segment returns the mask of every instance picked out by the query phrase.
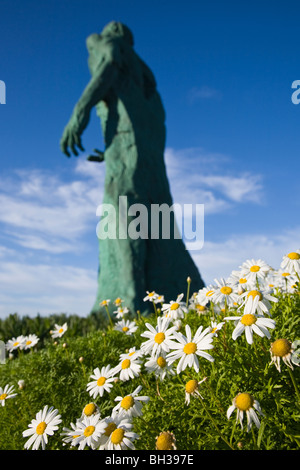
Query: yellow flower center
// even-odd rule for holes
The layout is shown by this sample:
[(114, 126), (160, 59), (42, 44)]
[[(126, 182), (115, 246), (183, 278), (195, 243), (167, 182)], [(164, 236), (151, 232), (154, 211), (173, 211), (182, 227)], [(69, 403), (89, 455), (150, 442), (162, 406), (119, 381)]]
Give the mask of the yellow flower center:
[(125, 431), (119, 427), (112, 432), (111, 438), (111, 442), (116, 445), (121, 443), (123, 439)]
[(150, 297), (153, 297), (155, 294), (155, 292), (153, 291), (147, 295)]
[(115, 301), (115, 304), (118, 305), (121, 303), (121, 298), (118, 297)]
[(207, 290), (206, 297), (209, 297), (213, 295), (214, 291), (213, 290), (209, 290), (208, 292)]
[(244, 314), (241, 319), (241, 323), (246, 326), (250, 326), (256, 322), (257, 320), (257, 318), (252, 314)]
[(206, 310), (206, 307), (202, 305), (198, 304), (196, 304), (196, 308), (198, 311), (202, 311)]
[(198, 381), (194, 379), (192, 379), (186, 383), (185, 389), (187, 393), (191, 394), (195, 392), (197, 390), (198, 386)]
[(242, 279), (239, 279), (239, 283), (242, 284), (246, 283), (247, 281), (248, 280), (244, 278), (240, 278)]
[(172, 450), (173, 439), (171, 434), (168, 432), (162, 432), (158, 437), (156, 441), (156, 446), (157, 450)]
[(134, 404), (134, 400), (132, 396), (131, 395), (127, 395), (129, 396), (124, 397), (121, 402), (121, 407), (127, 410), (131, 408)]
[(154, 341), (159, 344), (161, 344), (165, 339), (165, 334), (162, 332), (160, 332), (156, 334), (154, 338)]
[(281, 274), (283, 275), (281, 276), (286, 277), (290, 275), (290, 273), (286, 272), (285, 272)]
[(236, 407), (240, 409), (238, 410), (244, 411), (248, 410), (253, 406), (254, 400), (252, 396), (248, 393), (241, 393), (236, 397), (235, 401)]
[(126, 332), (130, 329), (126, 326), (125, 326), (121, 329), (125, 332)]
[(91, 436), (94, 432), (95, 431), (95, 427), (93, 426), (87, 426), (84, 431), (84, 435), (87, 437)]
[(166, 365), (166, 359), (165, 361), (164, 357), (160, 356), (157, 359), (157, 363), (159, 367), (164, 368)]
[(84, 409), (84, 414), (87, 416), (91, 416), (96, 410), (96, 405), (93, 403), (89, 403), (91, 404), (86, 405)]
[(260, 270), (260, 266), (256, 265), (254, 265), (250, 267), (250, 271), (253, 272), (258, 272)]
[(107, 427), (106, 426), (104, 434), (107, 436), (110, 436), (113, 431), (117, 428), (116, 424), (114, 422), (110, 422), (112, 423), (109, 423)]
[(180, 306), (179, 303), (176, 302), (172, 303), (172, 304), (170, 308), (172, 310), (177, 310), (179, 307)]
[(15, 347), (19, 345), (19, 342), (16, 342), (12, 345)]
[(64, 331), (63, 328), (60, 328), (58, 332), (61, 333)]
[(257, 290), (251, 290), (247, 295), (248, 299), (251, 295), (253, 298), (253, 299), (257, 296), (259, 296), (259, 300), (262, 300), (263, 298), (262, 294)]
[(42, 435), (44, 432), (47, 426), (47, 425), (44, 421), (40, 423), (39, 424), (36, 428), (36, 433), (40, 435)]
[(26, 340), (26, 345), (29, 345), (33, 342), (29, 340), (27, 342)]
[(285, 339), (277, 339), (271, 346), (271, 351), (274, 356), (284, 357), (285, 356), (290, 353), (291, 349), (291, 342)]
[(287, 255), (291, 260), (299, 260), (300, 258), (300, 254), (299, 254), (295, 252), (292, 252)]
[(6, 392), (5, 394), (4, 392), (1, 396), (0, 394), (0, 400), (5, 400), (7, 396)]
[(105, 381), (106, 383), (106, 378), (102, 376), (103, 377), (100, 377), (97, 381), (97, 385), (100, 386), (104, 385)]
[(232, 288), (228, 286), (222, 286), (220, 290), (222, 294), (227, 295), (231, 294), (232, 292)]
[(126, 369), (130, 367), (130, 361), (129, 359), (125, 359), (122, 363), (121, 365), (122, 369)]
[(197, 345), (193, 342), (190, 342), (185, 345), (183, 349), (184, 353), (188, 355), (189, 354), (193, 354), (195, 353), (197, 349)]

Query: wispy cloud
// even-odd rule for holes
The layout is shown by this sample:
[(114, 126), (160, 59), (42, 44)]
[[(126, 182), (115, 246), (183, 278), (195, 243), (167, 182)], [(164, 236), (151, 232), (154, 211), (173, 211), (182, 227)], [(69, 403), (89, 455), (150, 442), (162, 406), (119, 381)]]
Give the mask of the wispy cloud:
[(187, 95), (188, 101), (191, 105), (192, 104), (200, 100), (204, 100), (219, 99), (222, 97), (222, 93), (218, 90), (214, 88), (207, 86), (204, 85), (200, 87), (197, 86), (193, 87), (189, 90)]

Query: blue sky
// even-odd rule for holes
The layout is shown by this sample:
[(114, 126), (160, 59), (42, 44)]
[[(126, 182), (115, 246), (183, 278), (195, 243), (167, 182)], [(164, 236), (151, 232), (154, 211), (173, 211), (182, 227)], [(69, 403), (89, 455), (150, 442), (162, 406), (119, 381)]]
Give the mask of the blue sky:
[(206, 283), (228, 275), (248, 258), (262, 258), (277, 269), (284, 254), (299, 248), (299, 146), (300, 105), (292, 104), (292, 81), (300, 79), (299, 46), (299, 6), (298, 2), (179, 1), (63, 0), (40, 1), (34, 0), (0, 0), (0, 79), (6, 83), (6, 105), (0, 105), (0, 318), (14, 312), (31, 315), (59, 312), (87, 314), (94, 302), (98, 261), (98, 243), (96, 235), (96, 208), (102, 201), (105, 166), (85, 161), (92, 148), (103, 148), (100, 123), (94, 111), (88, 128), (83, 135), (84, 153), (78, 158), (67, 159), (59, 150), (59, 140), (76, 102), (90, 78), (87, 63), (86, 36), (99, 31), (111, 20), (123, 21), (132, 31), (135, 39), (135, 50), (153, 70), (166, 112), (167, 137), (165, 158), (174, 201), (180, 203), (205, 204), (205, 237), (203, 250), (192, 254)]

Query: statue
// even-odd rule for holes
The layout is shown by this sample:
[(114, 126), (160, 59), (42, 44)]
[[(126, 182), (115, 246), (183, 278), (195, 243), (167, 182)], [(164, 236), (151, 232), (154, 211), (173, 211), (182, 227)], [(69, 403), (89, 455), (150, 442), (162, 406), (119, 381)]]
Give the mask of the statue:
[[(112, 205), (119, 211), (119, 196), (126, 196), (129, 205), (140, 203), (150, 210), (152, 204), (173, 204), (164, 161), (165, 137), (165, 113), (152, 72), (133, 49), (134, 42), (132, 33), (126, 26), (118, 22), (110, 22), (100, 34), (92, 34), (87, 38), (88, 66), (92, 77), (76, 105), (65, 129), (60, 143), (62, 152), (69, 156), (79, 154), (79, 150), (84, 151), (81, 140), (81, 135), (88, 124), (92, 108), (96, 107), (97, 114), (100, 118), (105, 146), (104, 152), (98, 151), (87, 159), (98, 162), (105, 161), (106, 167), (105, 183), (103, 203)], [(154, 291), (165, 296), (166, 301), (174, 300), (187, 288), (187, 277), (191, 278), (191, 293), (205, 286), (194, 263), (181, 238), (160, 239), (142, 238), (132, 239), (128, 237), (124, 239), (99, 239), (99, 257), (98, 290), (92, 312), (101, 312), (100, 302), (107, 299), (114, 300), (119, 296), (132, 312), (148, 313), (149, 303), (143, 301), (147, 291)]]

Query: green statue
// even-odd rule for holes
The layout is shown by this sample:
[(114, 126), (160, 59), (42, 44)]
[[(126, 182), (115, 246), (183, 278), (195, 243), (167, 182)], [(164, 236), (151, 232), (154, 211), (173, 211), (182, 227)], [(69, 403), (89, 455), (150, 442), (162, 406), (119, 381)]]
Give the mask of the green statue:
[[(110, 22), (100, 34), (92, 34), (87, 38), (88, 62), (91, 78), (75, 107), (61, 139), (61, 150), (68, 156), (84, 151), (81, 140), (81, 136), (89, 121), (91, 110), (95, 107), (101, 122), (105, 148), (105, 152), (97, 151), (87, 159), (98, 162), (105, 161), (106, 167), (105, 183), (103, 203), (112, 205), (118, 214), (120, 196), (126, 196), (128, 205), (141, 204), (148, 209), (150, 215), (152, 205), (173, 204), (164, 161), (165, 137), (165, 113), (152, 72), (134, 50), (133, 36), (128, 27), (118, 22)], [(176, 229), (171, 229), (169, 239), (158, 237), (151, 238), (148, 232), (139, 237), (122, 237), (99, 239), (99, 257), (98, 290), (92, 312), (103, 312), (99, 305), (100, 301), (120, 297), (132, 312), (140, 311), (146, 313), (150, 304), (143, 301), (147, 291), (152, 291), (164, 295), (166, 301), (175, 300), (180, 293), (185, 292), (187, 285), (187, 277), (191, 278), (191, 293), (205, 286), (194, 263), (181, 238), (175, 236)], [(125, 224), (133, 220), (131, 215)], [(169, 226), (174, 227), (171, 218)]]

